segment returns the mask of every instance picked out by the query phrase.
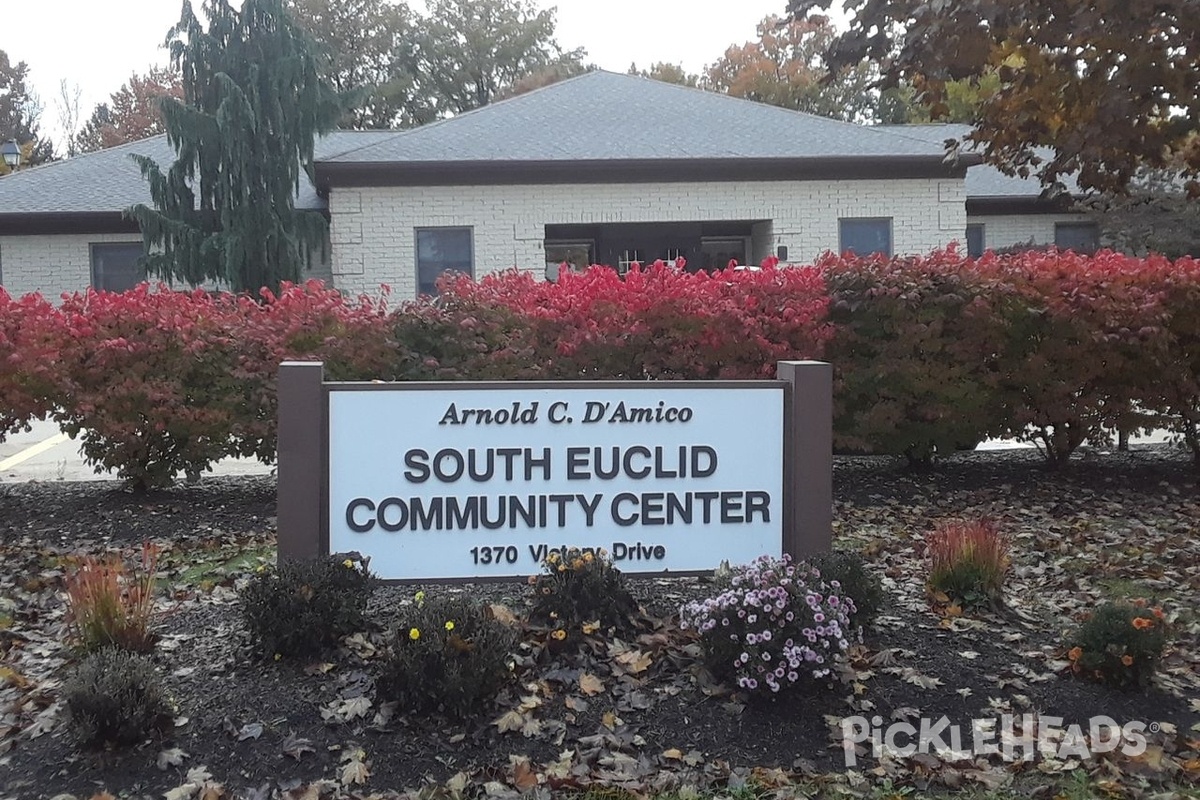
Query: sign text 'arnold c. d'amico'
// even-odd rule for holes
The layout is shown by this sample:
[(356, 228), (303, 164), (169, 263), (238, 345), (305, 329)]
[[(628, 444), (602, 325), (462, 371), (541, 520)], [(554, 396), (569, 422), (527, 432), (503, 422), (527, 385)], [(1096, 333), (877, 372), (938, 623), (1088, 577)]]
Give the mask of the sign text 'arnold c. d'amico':
[(623, 572), (706, 571), (725, 561), (736, 563), (781, 550), (783, 522), (783, 444), (784, 392), (781, 385), (751, 384), (735, 388), (711, 388), (653, 383), (616, 388), (563, 384), (549, 388), (425, 388), (401, 391), (373, 391), (334, 384), (328, 398), (328, 499), (329, 541), (332, 552), (355, 551), (371, 556), (371, 567), (386, 579), (498, 577), (533, 574), (552, 548), (605, 548)]

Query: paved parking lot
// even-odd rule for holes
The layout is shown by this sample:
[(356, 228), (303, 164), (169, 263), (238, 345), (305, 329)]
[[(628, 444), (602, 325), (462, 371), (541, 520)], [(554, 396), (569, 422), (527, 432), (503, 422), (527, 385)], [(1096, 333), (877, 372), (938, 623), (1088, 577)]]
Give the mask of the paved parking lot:
[[(113, 480), (115, 475), (107, 473), (95, 473), (85, 462), (79, 451), (78, 443), (70, 439), (52, 422), (35, 422), (31, 431), (12, 434), (0, 441), (0, 482)], [(252, 459), (227, 459), (215, 464), (213, 474), (230, 475), (267, 474), (274, 468)]]

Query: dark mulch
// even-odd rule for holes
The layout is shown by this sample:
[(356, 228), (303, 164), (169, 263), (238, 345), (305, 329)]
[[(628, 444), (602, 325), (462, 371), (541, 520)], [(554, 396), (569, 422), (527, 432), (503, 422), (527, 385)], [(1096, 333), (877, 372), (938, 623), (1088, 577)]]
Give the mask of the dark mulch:
[[(37, 715), (51, 706), (67, 654), (57, 645), (62, 617), (57, 585), (63, 551), (130, 546), (149, 538), (180, 541), (177, 575), (200, 553), (218, 563), (229, 554), (269, 545), (274, 522), (272, 479), (212, 479), (149, 495), (128, 494), (110, 483), (0, 485), (0, 554), (8, 565), (0, 590), (12, 630), (0, 631), (5, 669), (0, 727), (0, 795), (18, 798), (51, 797), (65, 791), (85, 798), (100, 790), (159, 796), (186, 781), (188, 770), (202, 766), (239, 797), (264, 784), (285, 789), (335, 777), (344, 751), (362, 748), (372, 771), (364, 790), (399, 789), (481, 768), (508, 769), (510, 755), (528, 756), (535, 763), (553, 763), (564, 750), (618, 752), (652, 761), (672, 747), (705, 763), (837, 771), (845, 768), (829, 722), (850, 714), (940, 717), (968, 726), (971, 719), (1032, 711), (1080, 723), (1095, 715), (1169, 723), (1184, 732), (1200, 721), (1188, 698), (1199, 694), (1195, 607), (1200, 596), (1199, 477), (1186, 458), (1161, 447), (1125, 453), (1088, 453), (1063, 474), (1045, 473), (1030, 452), (966, 453), (925, 472), (911, 472), (890, 459), (839, 458), (834, 474), (840, 544), (868, 552), (892, 599), (856, 657), (857, 691), (814, 688), (771, 702), (732, 696), (712, 685), (696, 662), (675, 651), (656, 652), (652, 666), (640, 676), (623, 675), (603, 657), (545, 665), (522, 676), (526, 686), (498, 699), (498, 707), (469, 724), (397, 716), (326, 722), (321, 712), (354, 695), (368, 695), (382, 631), (329, 655), (327, 672), (306, 664), (265, 662), (255, 657), (237, 618), (233, 585), (239, 573), (216, 570), (200, 591), (181, 587), (156, 658), (178, 707), (178, 725), (169, 739), (117, 754), (80, 754), (61, 723), (34, 737)], [(1181, 613), (1176, 621), (1180, 638), (1157, 687), (1145, 692), (1117, 692), (1057, 675), (1061, 631), (1109, 592), (1144, 590)], [(929, 610), (920, 592), (919, 537), (938, 518), (973, 514), (996, 516), (1013, 530), (1017, 554), (1008, 612), (975, 620), (941, 619)], [(643, 579), (632, 582), (651, 615), (664, 616), (711, 589), (704, 579)], [(533, 736), (498, 732), (492, 719), (531, 692), (543, 700), (530, 716), (543, 724)], [(461, 591), (520, 609), (524, 585), (425, 587), (426, 591)], [(386, 623), (389, 609), (407, 601), (415, 587), (383, 587), (374, 600), (376, 618)], [(600, 675), (605, 692), (584, 698), (577, 689), (580, 669)], [(172, 747), (185, 751), (180, 764), (157, 768), (156, 756)], [(262, 734), (239, 742), (242, 727), (258, 723)], [(584, 710), (566, 708), (566, 697), (587, 701)]]

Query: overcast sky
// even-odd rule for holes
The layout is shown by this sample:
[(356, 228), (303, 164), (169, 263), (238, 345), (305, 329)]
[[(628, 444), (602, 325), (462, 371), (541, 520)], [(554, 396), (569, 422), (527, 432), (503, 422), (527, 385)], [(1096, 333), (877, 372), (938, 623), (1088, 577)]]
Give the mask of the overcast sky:
[[(44, 105), (42, 129), (57, 136), (59, 86), (62, 79), (81, 88), (80, 110), (84, 118), (135, 72), (144, 72), (149, 66), (165, 62), (165, 53), (160, 46), (169, 27), (179, 19), (181, 0), (36, 0), (32, 2), (0, 0), (6, 16), (0, 28), (0, 46), (13, 61), (27, 61), (32, 82)], [(692, 72), (717, 59), (729, 45), (754, 38), (756, 24), (769, 13), (781, 14), (787, 0), (540, 0), (540, 5), (558, 7), (558, 42), (567, 49), (582, 45), (588, 52), (589, 60), (608, 70), (625, 71), (633, 60), (643, 66), (655, 61), (680, 62)]]

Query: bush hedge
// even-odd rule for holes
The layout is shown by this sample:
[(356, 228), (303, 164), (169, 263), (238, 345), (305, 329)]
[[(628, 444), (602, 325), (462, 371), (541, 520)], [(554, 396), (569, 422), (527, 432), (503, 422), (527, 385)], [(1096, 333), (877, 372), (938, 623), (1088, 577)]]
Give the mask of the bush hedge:
[(226, 455), (253, 456), (270, 463), (275, 456), (275, 381), (280, 360), (320, 359), (332, 378), (349, 380), (682, 379), (770, 377), (778, 359), (824, 358), (835, 364), (835, 442), (845, 450), (900, 455), (919, 463), (994, 435), (1036, 440), (1052, 466), (1064, 463), (1081, 442), (1150, 426), (1170, 429), (1189, 446), (1200, 466), (1200, 260), (1041, 251), (968, 259), (951, 248), (925, 256), (889, 259), (826, 256), (812, 266), (694, 273), (661, 262), (620, 276), (603, 266), (564, 275), (554, 284), (516, 270), (484, 277), (445, 276), (439, 296), (389, 307), (386, 289), (377, 298), (349, 297), (314, 282), (255, 298), (141, 286), (121, 294), (90, 291), (65, 297), (57, 307), (36, 295), (13, 299), (0, 289), (0, 435), (50, 414), (82, 441), (85, 457), (99, 469), (114, 470), (135, 486), (163, 485), (179, 473), (198, 474)]

